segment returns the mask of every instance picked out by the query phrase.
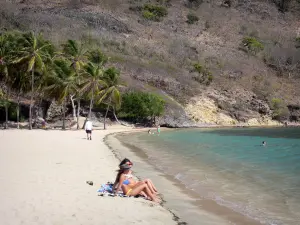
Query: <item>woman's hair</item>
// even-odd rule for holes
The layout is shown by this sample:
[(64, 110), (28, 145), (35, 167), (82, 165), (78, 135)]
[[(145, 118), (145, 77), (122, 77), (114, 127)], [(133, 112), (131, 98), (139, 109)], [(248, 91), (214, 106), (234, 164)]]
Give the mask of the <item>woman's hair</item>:
[(119, 183), (119, 181), (121, 174), (125, 171), (122, 169), (117, 170), (118, 173), (116, 177), (116, 182)]
[(125, 158), (120, 162), (119, 167), (122, 165), (127, 163), (128, 162), (132, 164), (132, 163), (129, 159)]

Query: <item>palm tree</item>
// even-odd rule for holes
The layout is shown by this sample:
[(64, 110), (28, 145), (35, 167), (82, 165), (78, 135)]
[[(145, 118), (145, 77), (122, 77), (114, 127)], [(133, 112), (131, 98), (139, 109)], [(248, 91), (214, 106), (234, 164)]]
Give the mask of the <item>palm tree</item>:
[(48, 85), (45, 89), (45, 91), (49, 93), (49, 95), (55, 98), (59, 103), (63, 104), (63, 125), (62, 129), (65, 129), (65, 113), (67, 98), (73, 94), (76, 93), (77, 85), (77, 78), (75, 70), (71, 67), (70, 68), (71, 62), (65, 59), (59, 59), (54, 61), (53, 66), (53, 73), (48, 78)]
[(68, 40), (67, 42), (62, 45), (63, 49), (63, 56), (67, 58), (67, 59), (71, 61), (71, 65), (75, 70), (77, 73), (81, 69), (86, 61), (87, 57), (87, 50), (83, 44), (78, 42), (74, 40)]
[(84, 80), (82, 84), (82, 88), (81, 91), (89, 96), (90, 100), (89, 112), (88, 117), (89, 119), (91, 116), (91, 111), (93, 106), (95, 93), (98, 93), (102, 91), (107, 85), (103, 79), (104, 71), (103, 67), (102, 67), (91, 62), (90, 62), (83, 67), (83, 72)]
[(106, 100), (105, 105), (106, 103), (107, 107), (104, 119), (104, 129), (106, 129), (106, 120), (108, 112), (110, 107), (112, 107), (114, 116), (117, 122), (118, 120), (115, 113), (115, 109), (120, 107), (121, 105), (121, 95), (119, 89), (118, 89), (120, 85), (119, 81), (120, 79), (120, 71), (113, 67), (112, 67), (105, 70), (103, 78), (106, 84), (106, 87), (99, 92), (100, 98), (97, 103), (101, 103), (104, 100)]
[[(83, 44), (78, 42), (74, 40), (69, 40), (64, 44), (62, 45), (63, 49), (63, 55), (72, 62), (71, 65), (74, 69), (76, 71), (78, 80), (77, 81), (79, 85), (81, 81), (80, 72), (83, 67), (84, 64), (87, 60), (87, 50)], [(80, 102), (82, 97), (82, 93), (80, 92), (76, 92), (78, 93), (74, 93), (78, 96), (76, 97), (77, 101), (77, 113), (76, 118), (77, 116), (77, 129), (79, 129), (79, 124), (80, 106)], [(76, 96), (72, 96), (71, 99), (73, 110), (73, 115), (75, 110), (74, 97)]]
[(23, 34), (23, 36), (21, 40), (22, 50), (21, 48), (20, 52), (22, 55), (22, 57), (14, 62), (19, 62), (23, 60), (27, 60), (28, 62), (28, 72), (31, 72), (31, 96), (30, 100), (29, 119), (29, 128), (31, 131), (32, 127), (32, 116), (33, 98), (35, 94), (34, 85), (35, 87), (35, 76), (36, 72), (38, 72), (42, 73), (45, 67), (45, 63), (50, 56), (53, 50), (50, 42), (43, 39), (41, 35), (36, 35), (32, 32), (28, 33)]
[(20, 96), (25, 93), (29, 91), (30, 87), (30, 80), (28, 77), (28, 73), (19, 66), (20, 67), (17, 67), (13, 74), (13, 78), (12, 87), (17, 93), (17, 127), (19, 130), (20, 114)]
[(3, 80), (6, 85), (6, 95), (5, 93), (6, 98), (5, 103), (5, 110), (6, 118), (5, 129), (9, 128), (8, 127), (8, 114), (9, 98), (12, 81), (13, 80), (11, 75), (10, 72), (9, 68), (12, 64), (13, 60), (14, 52), (16, 49), (17, 43), (16, 39), (17, 35), (17, 33), (4, 33), (0, 35), (0, 80)]

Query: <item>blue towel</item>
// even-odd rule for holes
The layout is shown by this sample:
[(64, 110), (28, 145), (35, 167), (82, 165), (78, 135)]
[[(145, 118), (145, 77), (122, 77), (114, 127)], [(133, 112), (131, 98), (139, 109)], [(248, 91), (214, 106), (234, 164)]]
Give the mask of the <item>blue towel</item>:
[(113, 184), (109, 183), (101, 185), (101, 188), (97, 190), (97, 192), (106, 193), (112, 193), (113, 191)]

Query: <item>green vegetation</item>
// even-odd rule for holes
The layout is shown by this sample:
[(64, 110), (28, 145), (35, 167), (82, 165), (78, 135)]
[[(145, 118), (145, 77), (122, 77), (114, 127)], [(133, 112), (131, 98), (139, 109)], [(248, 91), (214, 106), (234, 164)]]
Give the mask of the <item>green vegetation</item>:
[(0, 81), (5, 84), (7, 90), (4, 94), (1, 90), (1, 100), (3, 100), (6, 111), (6, 125), (8, 120), (9, 99), (10, 91), (13, 91), (18, 94), (18, 103), (15, 110), (11, 109), (11, 117), (16, 117), (19, 123), (19, 106), (21, 94), (30, 94), (29, 125), (29, 129), (32, 129), (32, 111), (34, 100), (43, 99), (56, 99), (59, 103), (63, 105), (63, 130), (65, 127), (65, 113), (66, 103), (71, 99), (74, 118), (75, 116), (75, 106), (74, 101), (77, 100), (77, 119), (79, 115), (80, 100), (84, 98), (90, 100), (90, 111), (89, 116), (91, 116), (91, 110), (95, 101), (98, 103), (105, 103), (109, 107), (120, 107), (121, 101), (121, 97), (118, 88), (118, 81), (120, 77), (120, 72), (113, 67), (106, 67), (109, 58), (98, 49), (87, 50), (84, 45), (73, 40), (69, 40), (62, 45), (62, 49), (56, 49), (50, 41), (44, 39), (42, 35), (38, 35), (31, 32), (21, 33), (15, 33), (7, 32), (0, 35)]
[(187, 16), (187, 21), (185, 21), (189, 24), (193, 24), (197, 22), (198, 20), (199, 22), (199, 19), (195, 14), (191, 13), (190, 12)]
[(261, 51), (264, 50), (264, 45), (258, 40), (254, 37), (244, 37), (242, 41), (242, 49), (249, 53), (256, 54)]
[(273, 98), (270, 105), (272, 110), (273, 110), (272, 117), (272, 118), (280, 121), (288, 119), (289, 113), (289, 111), (287, 107), (283, 101), (281, 99), (277, 98)]
[(197, 75), (192, 78), (201, 84), (210, 85), (213, 80), (213, 76), (209, 69), (205, 67), (198, 63), (195, 63), (193, 66), (192, 72), (197, 72)]
[(161, 21), (163, 17), (167, 16), (167, 9), (163, 6), (150, 4), (146, 4), (143, 6), (142, 15), (143, 17), (148, 20), (157, 21)]
[(140, 92), (132, 91), (134, 92), (129, 92), (124, 95), (123, 94), (122, 100), (123, 100), (121, 109), (119, 115), (120, 117), (130, 119), (134, 121), (135, 122), (142, 122), (150, 119), (153, 123), (155, 120), (155, 118), (162, 115), (164, 111), (165, 101), (159, 96), (154, 94), (148, 93)]

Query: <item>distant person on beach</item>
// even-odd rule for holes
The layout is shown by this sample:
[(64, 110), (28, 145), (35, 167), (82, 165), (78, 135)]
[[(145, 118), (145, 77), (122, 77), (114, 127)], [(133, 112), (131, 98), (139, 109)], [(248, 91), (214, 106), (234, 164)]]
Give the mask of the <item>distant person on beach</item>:
[[(129, 159), (125, 158), (126, 159), (123, 159), (119, 165), (119, 169), (120, 168), (125, 165), (129, 166), (130, 167), (128, 173), (129, 174), (125, 176), (129, 179), (126, 180), (124, 184), (130, 186), (130, 187), (134, 187), (134, 186), (142, 184), (146, 184), (149, 189), (153, 195), (159, 194), (158, 193), (158, 192), (152, 181), (150, 179), (146, 179), (141, 181), (134, 181), (132, 173), (131, 168), (133, 165), (133, 164)], [(116, 186), (118, 182), (118, 176), (117, 176), (113, 187), (117, 187)], [(143, 194), (142, 192), (141, 194)]]
[(160, 202), (160, 201), (150, 190), (146, 183), (138, 183), (132, 186), (130, 185), (130, 181), (128, 180), (132, 179), (132, 175), (130, 171), (131, 166), (127, 164), (122, 164), (124, 165), (121, 165), (116, 178), (116, 181), (113, 187), (113, 193), (118, 193), (121, 189), (125, 195), (130, 196), (136, 196), (140, 194), (146, 194), (147, 198), (152, 201), (156, 202)]
[(87, 136), (87, 140), (92, 140), (92, 130), (93, 126), (92, 121), (91, 122), (88, 118), (85, 124), (85, 129)]

